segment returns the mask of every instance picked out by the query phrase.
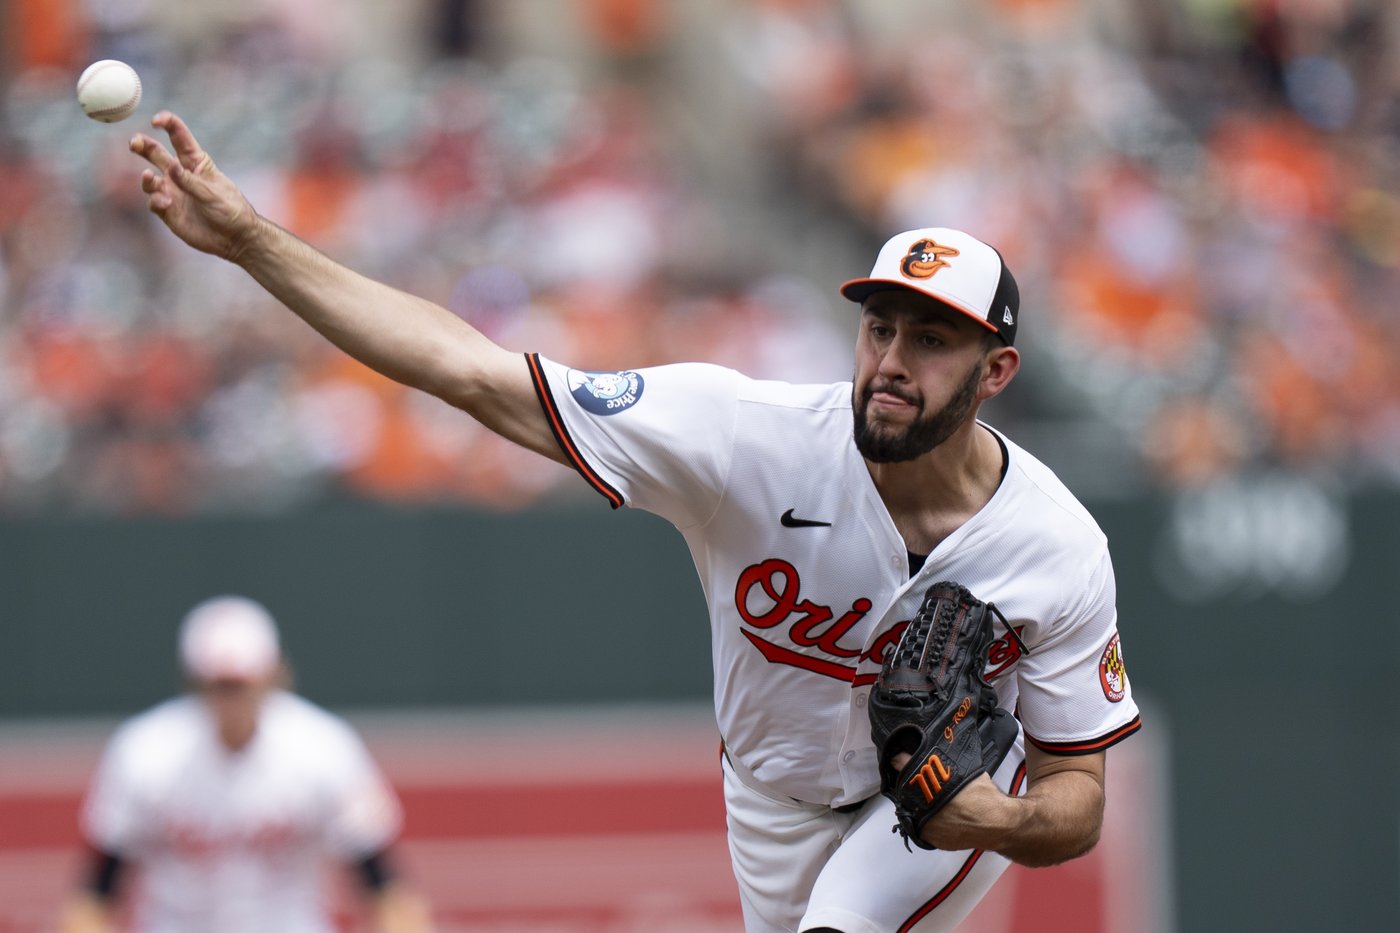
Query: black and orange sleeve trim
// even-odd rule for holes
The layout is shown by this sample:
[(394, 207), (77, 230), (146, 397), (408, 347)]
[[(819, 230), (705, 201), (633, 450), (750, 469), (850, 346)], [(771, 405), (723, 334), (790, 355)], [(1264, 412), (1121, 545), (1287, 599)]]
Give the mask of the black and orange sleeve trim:
[(1111, 747), (1139, 730), (1142, 724), (1139, 716), (1128, 723), (1102, 736), (1088, 740), (1072, 742), (1042, 742), (1027, 734), (1027, 739), (1039, 749), (1052, 754), (1069, 756), (1091, 754)]
[(528, 353), (526, 358), (537, 397), (552, 433), (569, 463), (591, 486), (608, 500), (612, 508), (617, 509), (626, 503), (622, 494), (599, 475), (585, 460), (570, 436), (551, 391), (541, 363), (537, 353)]

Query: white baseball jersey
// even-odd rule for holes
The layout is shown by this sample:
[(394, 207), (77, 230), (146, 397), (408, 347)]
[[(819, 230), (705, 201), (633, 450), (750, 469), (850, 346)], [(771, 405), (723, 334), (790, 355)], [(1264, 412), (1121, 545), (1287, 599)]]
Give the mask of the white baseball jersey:
[(690, 363), (611, 373), (581, 372), (534, 355), (527, 357), (542, 405), (562, 448), (580, 473), (616, 507), (626, 504), (653, 512), (676, 524), (690, 546), (707, 598), (712, 628), (715, 707), (724, 746), (739, 771), (764, 789), (801, 801), (843, 807), (876, 794), (880, 782), (865, 703), (879, 666), (932, 583), (951, 579), (1002, 610), (1024, 645), (1002, 633), (990, 652), (988, 673), (1004, 708), (1016, 710), (1027, 740), (1052, 753), (1073, 754), (1107, 748), (1140, 726), (1118, 642), (1115, 583), (1105, 537), (1087, 512), (1043, 463), (998, 434), (1008, 459), (1006, 476), (994, 496), (979, 512), (939, 544), (911, 580), (907, 550), (854, 443), (850, 383), (803, 385), (754, 380), (720, 366)]
[(134, 904), (135, 929), (151, 933), (197, 930), (221, 933), (273, 930), (289, 933), (331, 933), (333, 928), (321, 886), (326, 858), (353, 862), (382, 850), (396, 837), (400, 824), (400, 806), (356, 734), (346, 722), (293, 694), (273, 691), (267, 698), (250, 745), (231, 753), (220, 742), (205, 704), (193, 695), (172, 699), (124, 723), (109, 741), (83, 811), (83, 830), (91, 845), (137, 864), (141, 886)]

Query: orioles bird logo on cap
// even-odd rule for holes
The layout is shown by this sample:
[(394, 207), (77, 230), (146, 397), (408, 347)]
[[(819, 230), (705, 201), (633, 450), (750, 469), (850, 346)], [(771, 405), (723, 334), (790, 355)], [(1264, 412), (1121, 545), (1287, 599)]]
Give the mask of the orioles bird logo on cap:
[(950, 265), (944, 258), (959, 256), (959, 251), (954, 248), (940, 245), (931, 239), (925, 238), (914, 242), (901, 264), (901, 271), (905, 276), (915, 279), (926, 279), (931, 277), (940, 269)]

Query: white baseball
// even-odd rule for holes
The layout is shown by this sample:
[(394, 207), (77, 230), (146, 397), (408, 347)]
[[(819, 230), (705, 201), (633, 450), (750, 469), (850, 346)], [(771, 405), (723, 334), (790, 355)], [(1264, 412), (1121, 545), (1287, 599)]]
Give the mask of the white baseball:
[(117, 60), (100, 60), (87, 67), (79, 78), (76, 89), (78, 100), (87, 116), (98, 121), (108, 123), (118, 122), (130, 116), (140, 101), (143, 92), (140, 79), (135, 70), (125, 63)]

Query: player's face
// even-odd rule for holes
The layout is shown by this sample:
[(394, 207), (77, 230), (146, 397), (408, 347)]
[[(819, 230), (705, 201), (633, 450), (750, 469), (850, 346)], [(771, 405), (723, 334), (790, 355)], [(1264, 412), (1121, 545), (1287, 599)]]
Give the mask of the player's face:
[(201, 682), (198, 686), (199, 692), (209, 709), (223, 743), (233, 751), (245, 746), (255, 733), (262, 704), (271, 685), (269, 680), (261, 678), (219, 679)]
[(912, 460), (937, 447), (968, 421), (979, 399), (978, 391), (984, 374), (985, 329), (964, 317), (906, 289), (873, 294), (865, 303), (857, 345), (853, 397), (856, 446), (865, 458), (873, 462), (886, 463)]

